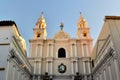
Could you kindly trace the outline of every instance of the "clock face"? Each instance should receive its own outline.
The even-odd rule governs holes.
[[[62,62],[58,67],[58,72],[61,73],[65,73],[66,71],[66,64],[65,66]]]

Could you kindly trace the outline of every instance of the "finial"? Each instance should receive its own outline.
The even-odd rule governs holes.
[[[82,17],[82,12],[80,12],[80,17]]]
[[[63,30],[64,25],[65,24],[61,22],[60,25],[61,30]]]
[[[41,17],[44,17],[44,14],[42,10],[41,15]]]

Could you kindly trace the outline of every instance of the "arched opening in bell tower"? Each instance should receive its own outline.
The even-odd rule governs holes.
[[[60,48],[58,51],[58,58],[66,58],[66,52],[64,48]]]

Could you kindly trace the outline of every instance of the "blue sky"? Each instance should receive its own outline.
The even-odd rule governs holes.
[[[80,14],[81,11],[84,17],[88,22],[88,24],[91,29],[91,36],[94,40],[94,44],[95,43],[101,29],[104,22],[104,16],[109,15],[119,16],[120,14],[120,0],[0,0],[0,20],[11,20],[15,21],[17,25],[22,36],[23,36],[27,43],[27,47],[29,47],[29,42],[28,40],[33,38],[33,28],[34,28],[37,21],[40,18],[42,10],[44,13],[44,15],[46,19],[47,25],[47,31],[48,35],[47,38],[51,38],[53,37],[55,33],[57,33],[60,29],[59,24],[60,26],[60,22],[64,22],[64,30],[71,35],[72,38],[77,38],[77,34],[76,36],[77,30],[77,24]]]

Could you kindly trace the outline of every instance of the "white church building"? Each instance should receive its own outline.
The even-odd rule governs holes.
[[[64,26],[62,22],[60,25],[60,30],[55,34],[53,38],[47,39],[47,31],[46,29],[47,25],[45,21],[45,20],[43,13],[36,24],[36,27],[33,29],[34,33],[34,38],[30,40],[29,39],[30,45],[30,55],[28,59],[34,69],[33,74],[33,80],[39,80],[46,72],[50,77],[51,79],[56,80],[73,80],[77,72],[78,74],[79,72],[80,76],[84,76],[84,79],[87,80],[91,79],[91,63],[90,65],[91,60],[90,55],[91,55],[92,45],[93,40],[90,36],[90,29],[88,26],[87,22],[81,14],[77,24],[78,26],[77,31],[75,34],[77,33],[77,38],[71,38],[71,36],[67,33],[66,33],[63,28]]]

